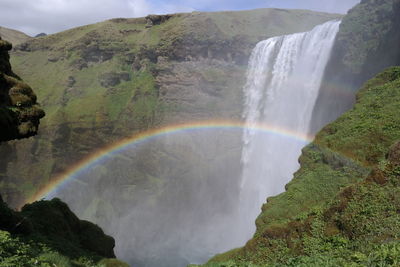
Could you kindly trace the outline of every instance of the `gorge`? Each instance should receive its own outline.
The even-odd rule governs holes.
[[[309,32],[271,38],[258,44],[252,54],[248,71],[247,83],[244,88],[245,102],[244,115],[245,121],[239,129],[229,128],[229,122],[220,123],[204,122],[204,128],[182,126],[161,135],[156,133],[118,149],[103,153],[100,159],[88,164],[80,171],[67,174],[65,183],[48,194],[47,198],[57,197],[64,200],[80,216],[96,223],[117,239],[116,255],[134,266],[185,266],[190,263],[202,263],[212,255],[243,245],[255,233],[254,222],[265,199],[283,191],[284,187],[298,167],[297,160],[303,147],[310,139],[309,126],[313,108],[339,25],[338,20],[318,26]],[[135,188],[129,180],[141,175],[137,171],[144,159],[157,162],[157,169],[149,171],[153,177],[158,177],[165,185],[161,196],[146,197],[146,190],[139,195],[128,196]],[[242,135],[240,128],[245,128],[242,144],[231,143]],[[215,144],[218,150],[213,152],[214,158],[209,158],[210,144]],[[181,166],[181,156],[191,159],[187,165]],[[207,163],[200,168],[194,166],[205,157]],[[241,163],[239,157],[233,157],[235,149],[241,153]],[[288,165],[278,164],[285,159]],[[285,131],[293,134],[282,135]]]
[[[397,249],[396,198],[398,121],[396,116],[398,79],[398,68],[389,69],[366,84],[357,97],[355,108],[340,116],[354,105],[354,96],[361,84],[388,66],[399,64],[395,50],[390,57],[382,57],[378,65],[372,63],[390,47],[395,47],[400,35],[397,29],[399,2],[364,0],[345,16],[296,10],[273,9],[238,12],[180,14],[133,19],[115,19],[21,42],[12,52],[11,58],[15,71],[34,87],[46,113],[38,137],[1,145],[0,187],[3,198],[14,207],[42,198],[60,197],[82,218],[95,222],[116,239],[116,255],[133,266],[183,266],[203,263],[217,253],[233,250],[213,257],[205,266],[337,266],[345,261],[360,265],[384,256],[387,262],[398,256],[380,251]],[[356,36],[358,42],[351,42],[350,34]]]

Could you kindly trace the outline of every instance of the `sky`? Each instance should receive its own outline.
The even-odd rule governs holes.
[[[43,32],[48,34],[58,32],[79,26],[94,23],[113,18],[122,18],[141,17],[150,14],[161,14],[182,12],[203,11],[240,10],[271,7],[278,8],[285,8],[308,9],[327,12],[338,13],[346,13],[348,9],[355,5],[360,0],[245,0],[137,0],[0,0],[0,26],[18,30],[32,36]]]

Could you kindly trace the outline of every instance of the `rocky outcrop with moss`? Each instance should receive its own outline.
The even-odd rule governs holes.
[[[16,75],[12,72],[8,52],[12,47],[10,43],[0,39],[0,130],[0,142],[15,139],[27,138],[37,133],[40,119],[44,116],[44,111],[39,106],[36,101],[36,96],[30,87],[30,86],[25,83]]]
[[[101,228],[94,224],[87,221],[79,220],[71,211],[65,203],[58,199],[54,199],[50,201],[40,201],[29,205],[25,205],[20,212],[13,211],[3,201],[0,196],[0,266],[50,266],[45,264],[51,264],[59,266],[98,266],[97,263],[104,264],[100,266],[119,266],[123,267],[127,265],[115,259],[114,250],[115,242],[113,238],[104,234]]]
[[[398,49],[400,42],[400,0],[363,0],[357,5],[343,18],[332,53],[331,59],[326,70],[323,85],[314,110],[313,119],[313,126],[314,130],[318,130],[327,123],[333,120],[345,111],[351,108],[354,103],[354,94],[363,83],[377,74],[387,67],[400,65],[400,49]]]
[[[387,70],[368,82],[357,95],[357,102],[352,110],[346,113],[334,122],[328,125],[319,132],[314,142],[305,148],[300,158],[301,168],[296,173],[294,179],[286,186],[286,192],[275,197],[269,198],[256,222],[257,230],[253,238],[242,248],[214,257],[206,266],[374,266],[378,265],[389,266],[398,266],[400,259],[399,219],[400,197],[400,119],[398,115],[398,105],[400,101],[400,67],[395,67]]]

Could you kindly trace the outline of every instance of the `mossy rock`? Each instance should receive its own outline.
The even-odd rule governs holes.
[[[32,224],[35,233],[40,235],[44,240],[48,240],[57,250],[71,256],[75,255],[81,250],[85,250],[106,258],[111,258],[115,257],[113,250],[115,243],[113,238],[104,234],[103,230],[93,223],[86,221],[82,221],[71,211],[67,205],[59,199],[54,199],[50,201],[40,201],[24,206],[21,211],[21,215],[27,217]]]
[[[94,252],[105,257],[115,257],[113,250],[115,245],[115,241],[112,237],[105,235],[102,229],[98,226],[90,222],[86,221],[81,221],[79,227],[80,238],[80,242],[84,248]]]
[[[9,140],[29,137],[36,134],[38,130],[39,120],[46,115],[36,102],[36,96],[31,88],[25,83],[20,80],[18,76],[13,73],[9,61],[8,51],[12,48],[11,44],[0,39],[0,125],[1,129],[0,136],[0,142]]]
[[[12,44],[4,40],[1,40],[0,38],[0,51],[8,51],[12,49]]]
[[[20,212],[10,209],[0,196],[0,230],[5,231],[11,235],[9,242],[14,242],[21,243],[26,249],[23,254],[28,254],[34,261],[55,264],[58,266],[74,266],[91,267],[98,266],[93,263],[103,259],[105,266],[119,266],[123,267],[128,266],[122,262],[116,260],[113,250],[115,243],[113,238],[104,234],[103,230],[93,223],[79,219],[69,208],[65,203],[58,199],[54,199],[50,201],[39,201],[24,206]],[[0,239],[0,267],[2,261],[12,260],[9,255],[4,254],[1,245],[10,246],[6,244],[2,244]],[[23,260],[17,258],[15,262],[20,262]],[[85,259],[82,263],[81,259]]]

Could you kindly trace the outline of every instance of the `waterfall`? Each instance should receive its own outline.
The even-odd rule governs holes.
[[[261,206],[269,196],[275,195],[283,191],[286,183],[292,178],[293,174],[299,167],[298,158],[307,140],[302,140],[301,136],[311,135],[309,128],[313,108],[317,98],[325,68],[328,62],[335,38],[339,28],[340,21],[331,21],[316,27],[310,32],[301,33],[271,38],[257,44],[250,59],[247,77],[247,82],[244,88],[244,94],[245,98],[243,116],[247,124],[251,125],[259,123],[266,124],[275,134],[267,134],[254,130],[250,127],[243,132],[243,149],[241,161],[243,166],[242,175],[240,211],[245,234],[249,239],[255,230],[254,222],[260,211]],[[290,133],[285,135],[281,132]]]
[[[248,71],[247,83],[244,89],[245,100],[243,116],[248,124],[257,123],[268,124],[271,132],[283,133],[286,128],[286,135],[267,134],[258,130],[243,130],[226,128],[178,131],[173,134],[159,135],[131,145],[116,153],[110,153],[101,160],[91,163],[90,167],[74,175],[67,184],[59,188],[47,197],[56,196],[67,202],[71,208],[81,218],[95,222],[116,239],[116,255],[133,266],[148,267],[182,267],[192,263],[202,263],[214,255],[245,244],[254,232],[254,222],[266,197],[279,193],[298,167],[297,159],[306,141],[299,138],[308,133],[311,115],[323,73],[340,22],[329,22],[309,32],[273,38],[259,43],[253,52]]]

